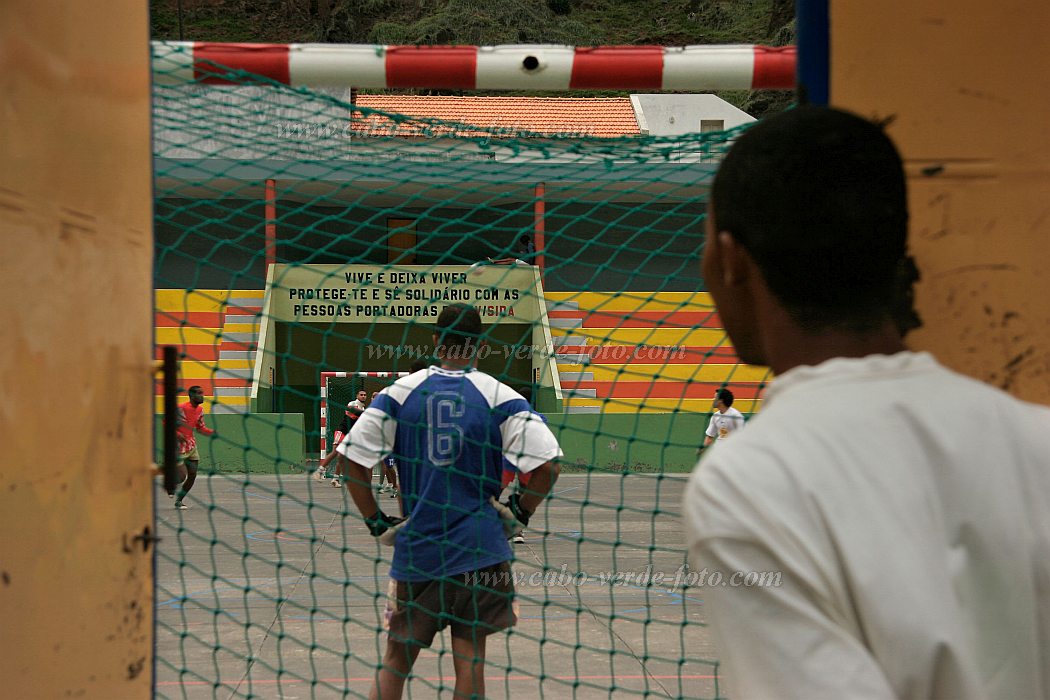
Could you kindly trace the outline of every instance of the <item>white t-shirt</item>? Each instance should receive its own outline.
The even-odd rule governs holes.
[[[683,505],[691,566],[697,571],[782,572],[780,586],[706,587],[703,592],[730,690],[739,698],[934,698],[1050,698],[1050,412],[941,367],[929,354],[908,352],[855,359],[840,358],[787,372],[769,387],[762,411],[743,432],[708,452],[689,480]]]
[[[722,440],[726,439],[731,433],[744,427],[745,421],[743,415],[736,408],[728,407],[724,413],[716,411],[712,417],[705,433],[708,437],[715,438]]]

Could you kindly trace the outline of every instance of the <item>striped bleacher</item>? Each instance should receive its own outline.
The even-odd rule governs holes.
[[[721,325],[709,295],[704,292],[546,292],[551,329],[557,352],[560,378],[568,412],[656,412],[683,411],[709,413],[714,390],[727,385],[737,398],[734,406],[746,414],[758,410],[761,390],[770,375],[767,368],[741,365]]]
[[[212,413],[241,413],[249,409],[252,374],[263,295],[262,290],[185,290],[157,289],[155,293],[155,352],[159,360],[163,345],[176,345],[180,354],[180,402],[184,399],[185,389],[192,385],[201,385]],[[158,383],[155,400],[156,410],[162,412],[163,401]]]

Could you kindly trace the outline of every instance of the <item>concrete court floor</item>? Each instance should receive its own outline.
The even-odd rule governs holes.
[[[156,696],[166,698],[315,698],[366,697],[385,641],[381,629],[390,553],[369,536],[345,492],[302,475],[202,474],[188,499],[191,509],[177,512],[158,487],[157,612]],[[685,558],[680,512],[684,475],[624,474],[566,474],[559,480],[545,511],[535,517],[525,545],[515,545],[514,573],[526,577],[517,587],[521,616],[512,634],[494,634],[488,641],[486,689],[489,698],[716,698],[718,659],[704,624],[703,588],[672,588]],[[451,698],[454,674],[447,629],[418,659],[405,698]],[[661,573],[667,579],[654,586],[636,578]],[[397,512],[395,501],[380,497],[386,512]],[[620,574],[616,586],[600,578]]]

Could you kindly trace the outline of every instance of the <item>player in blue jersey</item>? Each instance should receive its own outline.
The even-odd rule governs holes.
[[[484,697],[485,637],[517,623],[510,563],[513,555],[506,536],[527,524],[556,481],[561,450],[552,432],[519,393],[475,368],[482,331],[480,315],[474,307],[461,304],[446,307],[439,316],[434,341],[440,365],[406,376],[380,392],[336,450],[346,459],[347,486],[372,535],[395,544],[387,616],[389,642],[370,698],[400,698],[416,657],[446,625],[451,628],[456,697]],[[370,483],[370,470],[392,455],[397,461],[405,521],[385,515],[378,507]],[[503,505],[498,502],[504,458],[520,472],[531,474],[528,488]]]

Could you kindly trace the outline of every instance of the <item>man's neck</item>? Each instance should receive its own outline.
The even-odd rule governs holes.
[[[881,328],[868,332],[855,332],[831,330],[813,334],[804,332],[796,327],[781,333],[770,334],[766,349],[767,362],[775,374],[780,375],[797,366],[815,366],[834,358],[858,358],[873,355],[892,355],[907,349],[897,329],[888,323]]]
[[[442,369],[452,371],[467,371],[473,367],[473,361],[459,361],[442,358],[440,366]]]

